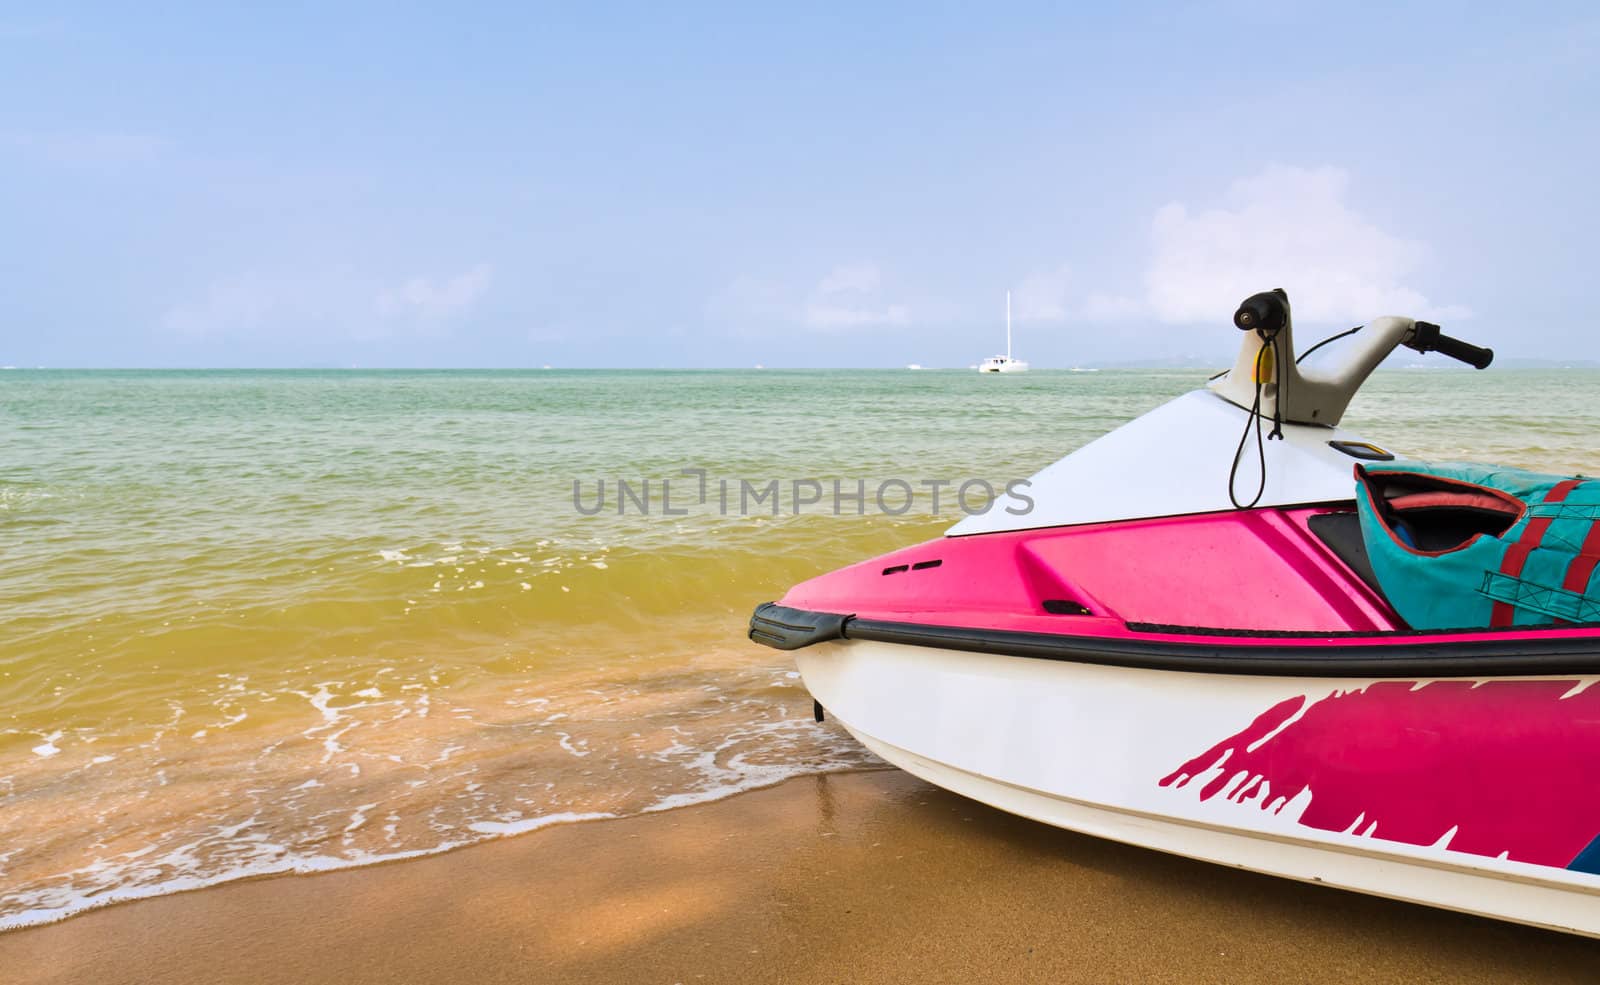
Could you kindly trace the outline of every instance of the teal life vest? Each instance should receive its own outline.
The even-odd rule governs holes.
[[[1600,479],[1546,475],[1518,469],[1471,464],[1394,461],[1356,466],[1357,504],[1364,544],[1380,588],[1401,618],[1414,629],[1449,629],[1600,622]]]

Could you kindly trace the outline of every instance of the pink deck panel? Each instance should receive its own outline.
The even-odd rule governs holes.
[[[1329,638],[1240,637],[1230,642],[1304,645],[1349,644],[1348,633],[1377,633],[1406,628],[1389,606],[1309,530],[1307,519],[1327,509],[1251,510],[937,539],[822,575],[795,586],[782,600],[783,605],[881,620],[1052,634],[1218,641],[1214,634],[1134,632],[1127,623],[1224,630],[1329,633]],[[1436,633],[1441,640],[1509,639],[1522,633]],[[1046,601],[1075,603],[1089,610],[1089,615],[1050,614]],[[1592,629],[1528,631],[1540,635],[1597,635]],[[1386,638],[1414,644],[1425,638],[1408,633]]]

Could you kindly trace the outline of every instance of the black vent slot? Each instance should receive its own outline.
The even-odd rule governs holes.
[[[1091,615],[1090,610],[1079,603],[1072,600],[1052,599],[1043,601],[1042,605],[1045,611],[1050,614],[1065,615]]]
[[[882,575],[886,576],[906,572],[910,566],[904,564],[887,567],[882,570]]]
[[[1362,534],[1359,514],[1352,512],[1332,512],[1310,516],[1307,522],[1309,530],[1321,540],[1327,547],[1369,587],[1381,596],[1382,592],[1368,554]]]
[[[930,560],[916,563],[912,565],[912,570],[924,570],[938,567],[942,565],[942,560]]]

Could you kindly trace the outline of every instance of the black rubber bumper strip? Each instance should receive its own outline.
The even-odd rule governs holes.
[[[768,603],[757,608],[750,622],[750,639],[786,651],[836,639],[867,640],[961,651],[1144,669],[1202,673],[1304,677],[1439,678],[1600,673],[1600,635],[1435,642],[1380,642],[1382,636],[1370,636],[1370,643],[1309,646],[1183,642],[1093,637],[952,627],[862,619],[850,615],[814,612]]]
[[[796,650],[816,643],[843,638],[843,625],[850,616],[791,608],[768,602],[758,607],[750,618],[749,639],[780,650]]]

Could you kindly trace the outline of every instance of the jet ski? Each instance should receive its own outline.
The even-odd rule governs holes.
[[[936,539],[809,579],[753,613],[750,639],[793,653],[814,702],[879,757],[934,784],[1009,812],[1092,835],[1275,875],[1581,934],[1600,936],[1600,645],[1600,482],[1483,466],[1413,462],[1339,427],[1349,402],[1372,371],[1400,345],[1487,368],[1494,354],[1411,318],[1382,317],[1350,332],[1311,366],[1297,360],[1288,295],[1277,289],[1247,298],[1233,317],[1244,338],[1235,366],[1209,382],[1069,454]]]

